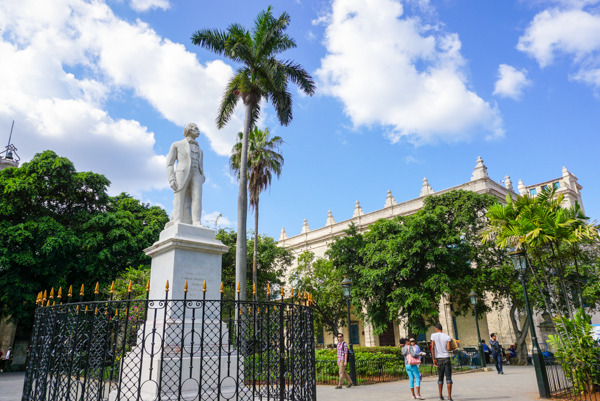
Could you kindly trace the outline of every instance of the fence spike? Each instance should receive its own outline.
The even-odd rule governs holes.
[[[256,284],[253,284],[253,295],[256,295]]]
[[[49,301],[48,299],[47,304],[46,306],[49,307],[50,305],[50,299]]]
[[[69,298],[73,297],[72,296],[73,288],[72,284],[69,288],[68,295]]]
[[[150,281],[151,280],[147,280],[146,289],[146,293],[149,293]]]
[[[84,285],[83,283],[80,290],[80,294],[78,295],[83,296],[84,296]]]
[[[241,282],[238,282],[237,289],[237,293],[239,294],[241,290],[240,283]]]
[[[292,286],[291,291],[291,297],[293,303],[294,294],[294,290]]]
[[[99,294],[99,283],[97,282],[95,287],[94,294],[97,295]]]
[[[54,297],[54,291],[53,286],[50,291],[49,299],[53,299]]]
[[[77,305],[76,310],[76,314],[80,313],[79,312],[79,305]]]
[[[45,303],[45,302],[47,299],[47,290],[44,290],[43,297],[42,299],[44,303]]]
[[[94,313],[96,316],[98,312],[98,310],[96,306]]]
[[[184,293],[187,293],[188,291],[188,282],[186,279],[184,286]]]
[[[114,294],[114,288],[115,284],[114,281],[112,281],[110,289],[110,293],[111,295]]]
[[[223,282],[221,282],[220,287],[220,293],[224,293],[224,287]]]
[[[280,290],[281,296],[282,301],[284,297],[284,287],[282,284]]]
[[[169,280],[166,281],[165,291],[168,293],[169,291]]]
[[[61,299],[62,297],[62,287],[59,287],[57,295],[57,299]]]
[[[128,293],[131,293],[132,291],[132,282],[130,279],[128,286],[128,290],[127,288]]]
[[[271,294],[270,282],[269,284],[268,282],[267,289],[267,296],[268,298]]]
[[[115,317],[118,317],[118,309],[115,309]]]
[[[85,310],[86,314],[88,311],[88,305],[86,305]]]
[[[206,292],[207,288],[206,284],[206,280],[204,280],[203,285],[203,292]]]

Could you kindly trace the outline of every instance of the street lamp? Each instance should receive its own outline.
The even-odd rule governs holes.
[[[529,322],[532,345],[532,357],[535,370],[540,398],[550,398],[550,393],[548,379],[542,352],[541,352],[536,335],[531,311],[527,295],[525,275],[527,268],[527,258],[525,250],[516,250],[508,253],[513,263],[514,268],[519,274],[519,278],[523,288],[525,304],[527,314]]]
[[[469,295],[470,300],[473,307],[477,330],[478,342],[478,348],[480,360],[481,362],[480,363],[482,368],[486,367],[486,362],[481,340],[480,331],[476,306],[477,302],[477,294],[472,290]]]
[[[347,314],[349,347],[350,353],[349,357],[350,369],[350,376],[352,381],[354,385],[357,385],[356,372],[354,354],[352,341],[351,326],[350,301],[352,282],[345,276],[341,283],[342,291],[343,295],[346,299],[347,307]]]

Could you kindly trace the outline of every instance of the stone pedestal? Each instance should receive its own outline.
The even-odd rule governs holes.
[[[238,380],[238,353],[229,347],[227,326],[221,321],[219,305],[221,276],[221,258],[229,248],[215,238],[216,231],[205,228],[181,223],[168,225],[161,233],[158,241],[144,251],[152,258],[148,313],[146,323],[138,329],[136,345],[126,355],[121,365],[124,373],[131,369],[135,374],[123,374],[120,394],[111,393],[111,399],[132,397],[144,401],[157,400],[193,399],[200,400],[226,399],[235,393]],[[186,280],[188,284],[187,297],[184,292]],[[206,297],[202,291],[206,280]],[[164,291],[168,280],[170,290]]]

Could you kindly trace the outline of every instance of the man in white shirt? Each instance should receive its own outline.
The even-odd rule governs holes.
[[[442,324],[436,324],[436,332],[431,335],[432,349],[432,357],[434,365],[438,368],[438,384],[440,400],[444,400],[442,393],[444,378],[445,375],[448,393],[448,400],[452,401],[451,393],[452,391],[452,377],[451,379],[452,370],[450,348],[451,337],[448,335],[442,332]]]

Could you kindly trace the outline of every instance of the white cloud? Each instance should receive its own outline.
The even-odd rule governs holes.
[[[207,213],[203,210],[202,224],[207,227],[221,228],[226,227],[232,227],[233,225],[227,217],[223,216],[221,212],[217,211],[211,212],[212,213]]]
[[[138,12],[142,12],[158,8],[165,10],[170,7],[169,0],[131,0],[130,3],[131,8]]]
[[[498,71],[498,75],[499,77],[495,85],[495,88],[493,94],[518,100],[521,96],[525,87],[531,85],[531,81],[526,76],[527,72],[525,69],[519,70],[507,64],[500,64]]]
[[[600,89],[600,11],[594,7],[586,9],[587,5],[599,3],[596,1],[561,1],[557,6],[543,11],[537,14],[518,41],[517,49],[527,54],[535,59],[542,68],[551,65],[556,57],[563,56],[570,58],[576,71],[569,77]]]
[[[489,137],[503,135],[502,122],[497,110],[471,90],[462,71],[465,62],[460,53],[461,43],[456,34],[444,34],[434,27],[424,24],[417,18],[403,17],[403,6],[394,0],[374,0],[367,2],[359,0],[335,0],[333,4],[331,14],[314,22],[327,24],[325,43],[327,54],[322,60],[317,75],[320,81],[320,91],[340,99],[346,112],[355,126],[381,125],[389,129],[387,136],[395,143],[404,137],[415,143],[465,140],[483,132]]]
[[[0,99],[0,127],[8,127],[12,119],[16,120],[14,139],[24,160],[45,149],[52,149],[74,161],[78,169],[103,173],[112,181],[111,192],[125,190],[131,193],[165,187],[164,157],[154,152],[155,136],[137,120],[112,117],[106,110],[106,103],[112,99],[120,99],[130,92],[145,100],[169,121],[181,127],[193,120],[210,140],[212,148],[219,154],[228,155],[242,124],[242,110],[238,111],[227,128],[220,132],[216,129],[214,120],[223,89],[233,70],[221,61],[213,61],[203,65],[181,45],[160,37],[146,24],[139,20],[133,23],[120,20],[103,1],[63,0],[24,0],[17,2],[0,2],[0,85],[2,92]],[[180,138],[182,130],[157,133],[171,136],[174,140]]]

